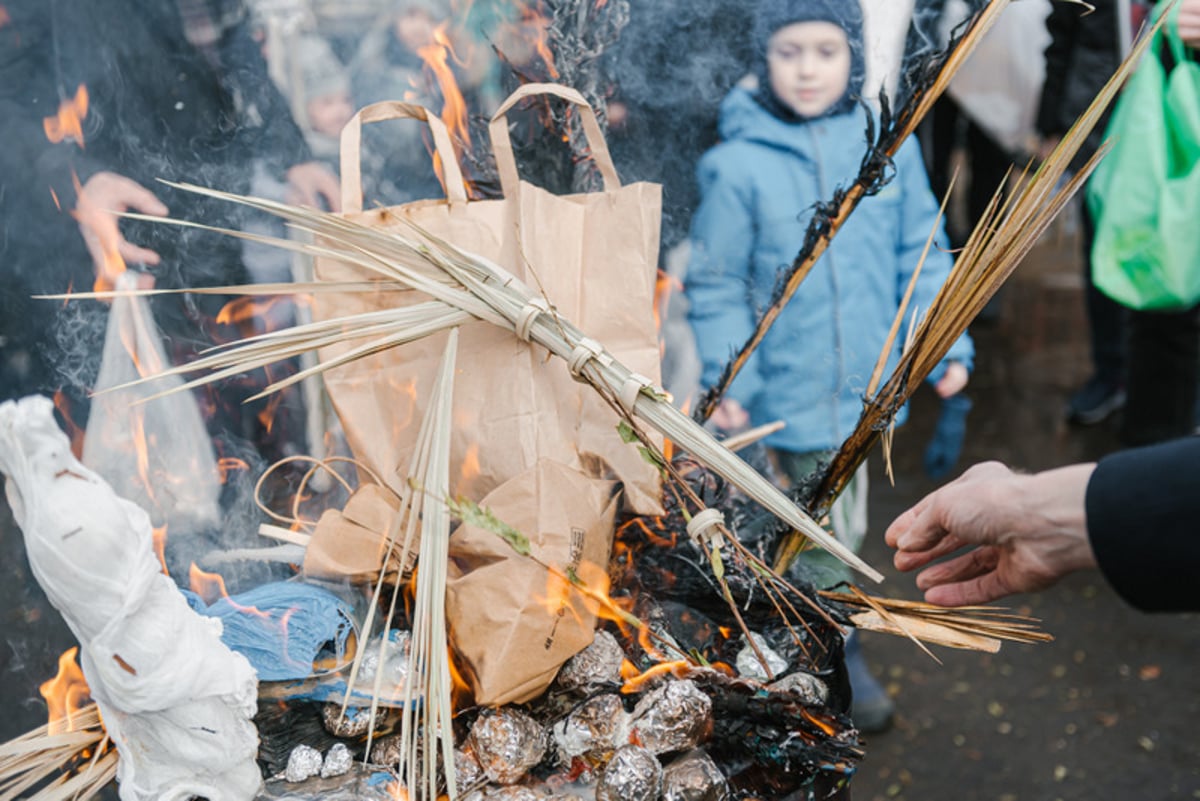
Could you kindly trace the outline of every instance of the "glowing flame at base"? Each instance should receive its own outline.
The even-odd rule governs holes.
[[[79,647],[72,647],[60,656],[57,676],[39,686],[39,691],[48,704],[49,718],[48,730],[51,735],[74,731],[73,716],[90,702],[90,689],[76,659]]]

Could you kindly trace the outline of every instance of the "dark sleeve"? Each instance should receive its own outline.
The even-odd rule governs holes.
[[[1052,12],[1045,23],[1052,41],[1045,51],[1045,78],[1037,116],[1036,129],[1044,136],[1065,134],[1066,128],[1062,123],[1062,111],[1067,85],[1074,63],[1081,23],[1080,6],[1070,3],[1054,3]]]
[[[1200,520],[1200,436],[1122,452],[1101,461],[1090,479],[1086,495],[1087,531],[1101,571],[1123,599],[1143,611],[1200,611],[1200,537],[1195,536]]]
[[[222,40],[220,59],[225,71],[222,81],[228,91],[238,99],[242,112],[237,133],[247,153],[263,159],[267,167],[279,177],[291,166],[312,160],[311,151],[294,119],[288,102],[271,79],[258,42],[254,38],[248,22],[243,20],[226,31]]]

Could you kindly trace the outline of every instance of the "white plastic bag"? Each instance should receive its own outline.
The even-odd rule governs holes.
[[[181,392],[139,404],[140,400],[183,384],[181,376],[167,377],[135,387],[108,392],[104,391],[165,370],[169,365],[147,301],[144,297],[119,297],[112,303],[101,364],[85,437],[82,462],[106,480],[120,496],[149,511],[156,525],[167,524],[174,535],[214,527],[219,523],[220,480],[213,446],[195,399],[191,392]],[[126,291],[136,289],[136,274],[127,272],[118,277],[116,289]]]

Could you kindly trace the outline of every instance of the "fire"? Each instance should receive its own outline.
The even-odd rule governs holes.
[[[230,598],[224,579],[220,574],[203,571],[193,561],[189,568],[189,586],[207,605],[211,605],[219,600],[224,599],[236,610],[242,613],[254,615],[265,619],[270,617],[270,615],[253,607],[240,606]]]
[[[237,471],[249,471],[250,468],[247,462],[239,458],[233,457],[222,457],[217,461],[217,466],[219,474],[219,480],[221,484],[227,483],[230,473]]]
[[[473,690],[461,672],[455,658],[454,650],[450,646],[448,663],[450,671],[452,707],[456,710],[461,710],[471,706],[474,702]]]
[[[434,43],[418,48],[418,54],[432,72],[443,97],[443,108],[440,116],[460,151],[471,151],[472,145],[469,128],[467,104],[450,65],[451,58],[460,63],[448,35],[449,21],[439,26],[434,33]],[[444,187],[445,177],[440,158],[435,152],[434,161],[435,170]]]
[[[543,4],[540,0],[535,7],[525,6],[521,9],[521,21],[523,25],[535,31],[536,35],[532,43],[534,51],[543,62],[548,75],[551,79],[556,80],[560,78],[560,74],[555,62],[554,55],[550,48],[548,33],[552,23],[551,19],[543,10]]]
[[[50,141],[57,144],[69,139],[75,141],[81,148],[85,145],[82,123],[88,112],[89,99],[86,87],[80,84],[73,98],[65,99],[61,102],[56,115],[44,118],[43,123],[45,134]],[[7,13],[0,20],[0,24],[7,19]]]
[[[630,677],[626,675],[624,664],[621,677],[625,678],[625,682],[621,688],[621,694],[633,694],[641,692],[646,685],[661,677],[669,675],[679,678],[685,677],[692,667],[691,663],[684,660],[679,660],[657,664],[639,674]],[[630,668],[634,668],[632,663],[628,663]]]
[[[57,676],[39,686],[39,691],[46,701],[49,709],[49,734],[54,735],[74,731],[73,716],[90,702],[90,690],[83,674],[76,661],[78,647],[72,647],[60,656]]]
[[[166,544],[168,527],[164,524],[163,526],[154,528],[152,532],[152,537],[153,547],[162,568],[163,575],[169,575],[165,559],[165,548]]]
[[[11,22],[11,18],[6,8],[2,5],[0,5],[0,28],[3,28]]]
[[[54,405],[62,420],[69,437],[71,450],[76,459],[81,459],[85,434],[85,430],[75,423],[70,412],[70,401],[61,390],[56,390],[53,397]]]

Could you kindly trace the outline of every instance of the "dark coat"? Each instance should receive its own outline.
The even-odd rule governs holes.
[[[1036,124],[1038,132],[1044,136],[1063,136],[1086,110],[1119,66],[1121,58],[1116,0],[1090,0],[1096,10],[1086,15],[1078,4],[1056,2],[1046,24],[1052,40],[1045,53],[1046,73]],[[1077,169],[1100,147],[1106,127],[1107,116],[1095,128],[1078,154],[1072,166]]]
[[[1195,584],[1200,573],[1200,537],[1196,536],[1197,521],[1200,517],[1200,492],[1196,491],[1200,473],[1200,438],[1191,437],[1163,444],[1121,452],[1101,461],[1089,481],[1086,496],[1087,530],[1099,567],[1111,585],[1130,604],[1145,611],[1200,611],[1200,595]]]

